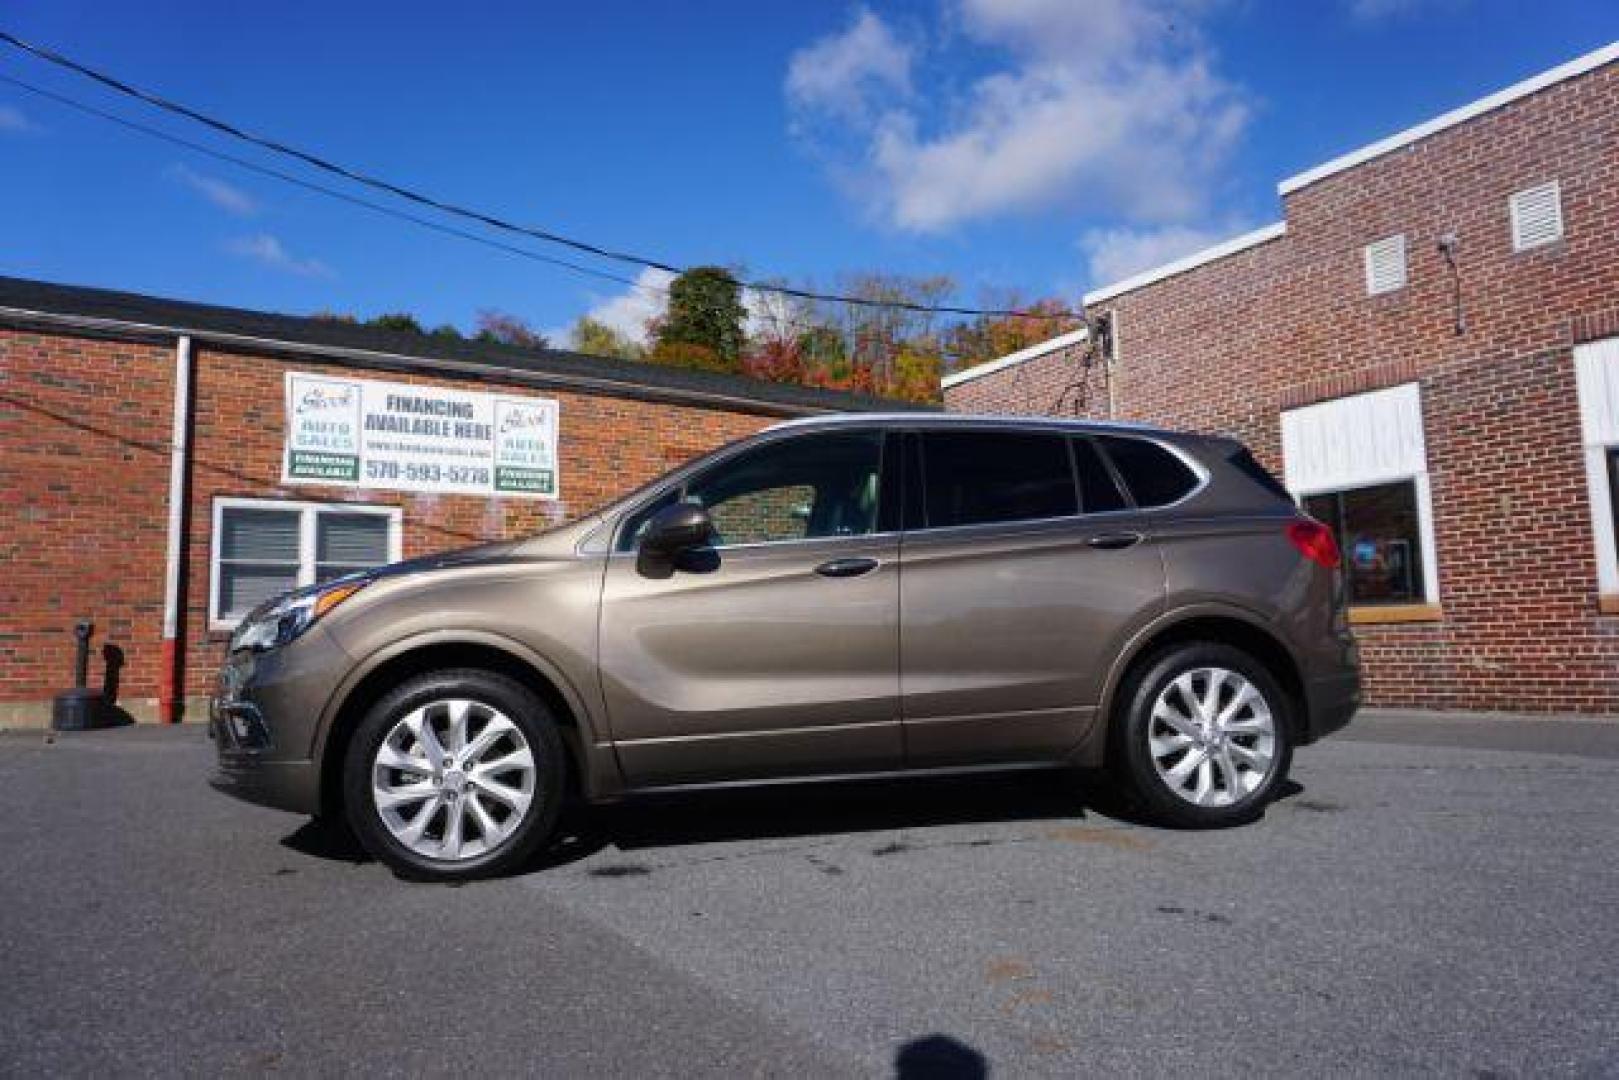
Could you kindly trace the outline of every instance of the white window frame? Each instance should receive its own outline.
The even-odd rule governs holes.
[[[1363,265],[1367,295],[1376,296],[1400,291],[1409,284],[1408,240],[1403,232],[1375,240],[1363,247]],[[1374,273],[1374,268],[1377,257],[1389,248],[1397,251],[1399,262],[1399,277],[1397,282],[1378,288]]]
[[[1424,419],[1419,383],[1412,382],[1380,390],[1338,398],[1281,413],[1285,487],[1300,505],[1305,498],[1403,482],[1414,484],[1424,584],[1423,604],[1438,608],[1441,596],[1431,486],[1427,465]],[[1303,444],[1312,437],[1330,442],[1332,451],[1307,464]],[[1367,440],[1374,452],[1357,454],[1356,438]],[[1355,605],[1351,607],[1372,610],[1385,605]]]
[[[208,623],[211,631],[235,630],[241,619],[220,616],[220,568],[224,514],[236,508],[300,512],[298,588],[315,583],[317,520],[320,513],[369,514],[388,519],[388,558],[390,562],[402,559],[402,512],[398,507],[366,503],[328,502],[218,496],[213,499],[209,568],[209,594]]]
[[[1608,450],[1619,446],[1619,336],[1578,346],[1574,350],[1576,376],[1600,601],[1603,608],[1619,604],[1619,539],[1615,535],[1613,497],[1607,462]]]

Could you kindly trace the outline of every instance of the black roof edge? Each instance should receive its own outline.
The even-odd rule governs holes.
[[[183,334],[229,346],[234,351],[264,355],[299,356],[385,370],[433,370],[454,378],[508,378],[534,385],[642,399],[720,405],[734,411],[793,416],[828,412],[935,411],[935,407],[874,396],[557,350],[538,350],[459,339],[435,338],[318,318],[226,307],[111,290],[0,276],[0,324],[23,326],[74,324],[76,332],[115,337],[165,337]]]

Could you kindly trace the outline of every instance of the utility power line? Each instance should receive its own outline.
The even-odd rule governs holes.
[[[686,269],[675,264],[590,243],[544,229],[521,225],[490,213],[442,200],[393,182],[339,164],[292,145],[252,133],[236,125],[138,87],[46,47],[31,43],[0,29],[0,42],[95,82],[125,96],[199,124],[228,137],[301,162],[312,168],[437,211],[463,218],[500,231],[518,234],[601,258],[678,275]],[[742,288],[800,299],[862,307],[895,309],[927,314],[947,314],[974,317],[1047,317],[1084,319],[1084,312],[976,308],[952,305],[933,305],[901,300],[884,300],[804,289],[763,281],[738,281]],[[376,210],[376,205],[353,199],[349,200]]]
[[[628,277],[529,250],[350,194],[205,145],[99,108],[0,72],[0,81],[64,106],[157,139],[273,179],[431,230],[568,270],[641,289],[657,289]]]
[[[666,302],[670,291],[666,285],[655,285],[619,274],[540,253],[348,193],[209,146],[117,114],[0,72],[0,82],[73,110],[241,169],[432,231],[514,255],[622,285]],[[759,321],[804,332],[837,329],[828,323],[805,321],[771,311],[755,316]],[[979,359],[978,355],[940,348],[937,353],[949,359]]]

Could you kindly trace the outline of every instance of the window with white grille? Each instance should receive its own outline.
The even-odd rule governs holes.
[[[1559,182],[1551,182],[1511,194],[1509,202],[1513,244],[1514,251],[1521,251],[1558,241],[1564,235]]]
[[[264,601],[293,589],[400,559],[400,513],[397,508],[354,504],[309,503],[259,499],[220,498],[215,501],[210,594],[210,621],[217,627],[231,626]]]
[[[1364,250],[1364,262],[1367,292],[1371,296],[1404,288],[1407,282],[1406,239],[1405,234],[1398,234],[1377,241],[1366,246]]]

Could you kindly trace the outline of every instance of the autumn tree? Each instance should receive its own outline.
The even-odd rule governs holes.
[[[579,318],[570,330],[570,343],[573,349],[583,354],[636,360],[644,358],[646,350],[643,345],[604,323],[587,315]]]
[[[807,372],[804,354],[797,340],[789,338],[784,340],[767,340],[752,347],[743,359],[743,373],[751,377],[767,381],[792,384],[804,384]]]
[[[535,330],[522,318],[494,309],[481,309],[477,317],[478,330],[475,337],[477,341],[538,350],[548,349],[550,344],[543,334]]]
[[[870,366],[879,385],[892,381],[896,356],[902,344],[921,349],[926,342],[935,342],[940,318],[935,310],[956,291],[955,281],[947,276],[915,277],[894,273],[866,272],[846,277],[842,291],[864,302],[844,305],[845,338],[852,358]]]
[[[984,306],[1021,312],[1015,315],[983,316],[955,325],[945,337],[948,350],[954,357],[953,370],[963,370],[1010,354],[1078,328],[1082,324],[1063,301],[1053,298],[1027,302],[1016,294],[1009,293],[987,299]]]

